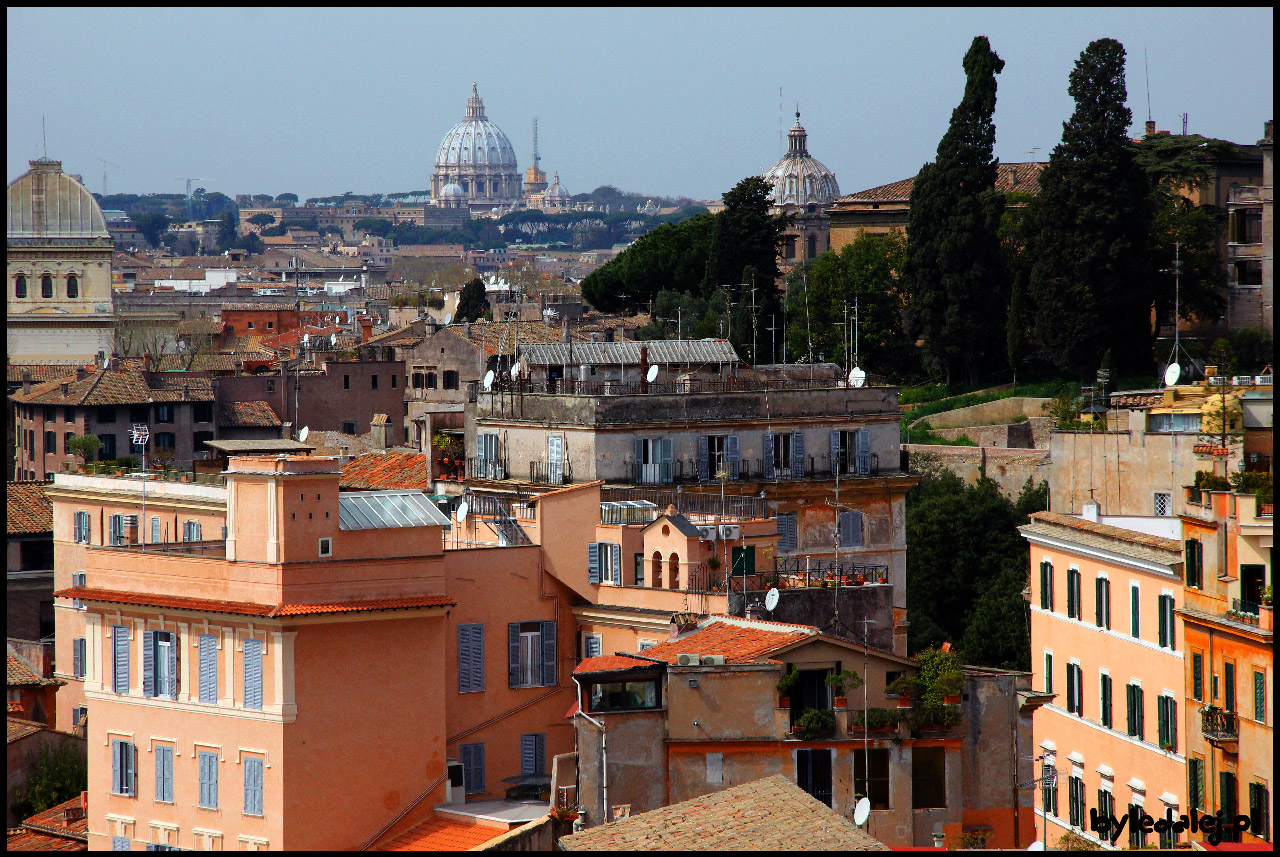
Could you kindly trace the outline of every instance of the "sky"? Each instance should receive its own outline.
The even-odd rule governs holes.
[[[1179,133],[1186,112],[1189,132],[1253,144],[1273,114],[1273,10],[1237,8],[874,10],[808,9],[393,9],[9,9],[7,13],[7,173],[12,182],[44,151],[101,193],[105,168],[110,192],[183,192],[187,176],[212,192],[297,194],[301,197],[426,189],[441,138],[463,117],[472,81],[477,83],[489,118],[510,137],[522,172],[532,159],[532,119],[538,118],[541,165],[575,194],[606,184],[644,194],[716,199],[743,177],[766,171],[786,147],[779,134],[791,126],[798,103],[812,154],[834,172],[844,194],[907,177],[932,157],[964,88],[962,59],[974,35],[986,35],[1007,65],[998,79],[996,156],[1006,162],[1048,158],[1074,105],[1066,91],[1069,71],[1088,42],[1105,36],[1121,40],[1128,52],[1127,83],[1136,136],[1147,116],[1148,64],[1151,113],[1159,128]]]

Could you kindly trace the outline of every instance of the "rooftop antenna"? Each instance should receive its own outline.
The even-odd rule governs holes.
[[[42,139],[43,157],[47,158],[47,137],[45,119],[45,117],[42,113]]]
[[[1146,86],[1146,92],[1148,112],[1147,122],[1152,121],[1152,114],[1150,98],[1149,71],[1149,66],[1147,56],[1147,49],[1144,44],[1144,74]],[[1185,134],[1185,128],[1183,133]]]
[[[108,172],[112,169],[118,168],[120,166],[102,158],[95,158],[104,165],[102,181],[103,181],[103,196],[105,197],[108,193]]]
[[[538,121],[536,116],[532,121],[533,145],[533,164],[535,171],[539,168],[540,160],[538,145]]]
[[[1185,136],[1188,134],[1188,126],[1189,114],[1185,112],[1181,114],[1182,124],[1182,135]]]
[[[783,89],[780,85],[779,90],[779,157],[786,152],[785,120],[784,111]]]

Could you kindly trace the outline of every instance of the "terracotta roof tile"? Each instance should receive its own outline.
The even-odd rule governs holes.
[[[704,626],[686,636],[648,648],[644,653],[646,657],[660,659],[675,664],[679,654],[723,655],[729,664],[745,664],[758,662],[771,652],[797,642],[801,637],[815,635],[817,630],[810,626],[757,622],[750,620],[732,620],[725,617],[715,617]]]
[[[54,596],[77,598],[87,601],[180,609],[270,618],[290,616],[347,613],[388,610],[455,606],[457,602],[445,595],[427,595],[299,604],[259,604],[146,593],[127,592],[79,587],[56,591]]]
[[[392,851],[449,851],[468,850],[505,834],[507,830],[436,816],[382,844],[375,850]]]
[[[420,453],[402,453],[390,452],[360,455],[343,465],[340,487],[346,490],[365,490],[395,488],[430,490],[432,486],[428,456]]]
[[[87,842],[67,837],[52,835],[36,831],[19,828],[7,835],[7,851],[87,851]]]
[[[86,794],[82,794],[27,818],[21,823],[24,828],[65,837],[79,838],[82,842],[87,840],[87,816],[85,812]],[[73,817],[68,821],[68,809]]]
[[[221,333],[225,325],[218,319],[203,317],[201,318],[185,319],[178,324],[176,331],[179,336],[200,334],[213,335]]]
[[[838,813],[821,803],[784,777],[775,775],[562,837],[557,844],[563,850],[660,851],[699,850],[804,851],[839,850],[891,850]]]
[[[32,388],[31,394],[15,393],[10,397],[15,401],[32,404],[76,406],[140,404],[154,402],[182,401],[185,388],[187,401],[214,401],[211,383],[208,378],[190,377],[181,380],[153,378],[150,382],[138,367],[130,365],[118,370],[99,370],[89,373],[82,380],[51,381]],[[62,383],[67,383],[67,392],[63,394]]]
[[[219,427],[278,427],[283,424],[267,402],[263,401],[250,401],[246,402],[219,402],[218,423]]]
[[[48,728],[45,724],[7,716],[7,743],[12,743]]]
[[[1002,193],[1017,192],[1032,195],[1039,195],[1039,177],[1047,162],[1022,162],[997,164],[997,176],[994,188]],[[908,178],[846,195],[836,199],[836,204],[848,202],[861,202],[908,201],[911,193],[915,177]]]
[[[6,502],[7,534],[12,535],[52,533],[52,510],[51,503],[45,495],[46,484],[42,482],[7,482],[6,487]]]
[[[171,354],[162,356],[153,366],[155,371],[164,372],[178,371],[209,372],[237,372],[236,362],[245,360],[247,355],[227,352],[201,352],[192,354]],[[275,353],[264,353],[260,359],[272,360],[276,359]]]
[[[1179,541],[1119,527],[1090,521],[1077,517],[1051,512],[1035,512],[1030,517],[1033,522],[1043,522],[1086,532],[1159,550],[1181,554],[1182,546]]]
[[[41,384],[75,375],[79,364],[15,364],[9,363],[7,367],[7,378],[9,384],[20,384],[23,380],[24,373],[30,373],[32,384]],[[84,364],[84,368],[92,370],[93,366],[89,364]]]
[[[576,675],[581,674],[607,672],[655,666],[652,662],[632,657],[617,655],[607,655],[584,659],[572,672]]]
[[[59,685],[64,683],[57,679],[43,677],[23,658],[16,653],[12,648],[7,648],[7,687]]]

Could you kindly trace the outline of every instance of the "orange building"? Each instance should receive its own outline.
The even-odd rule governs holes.
[[[1185,733],[1187,737],[1187,786],[1190,803],[1203,812],[1250,816],[1250,828],[1229,838],[1252,844],[1271,843],[1270,808],[1273,794],[1274,720],[1273,614],[1271,605],[1264,603],[1263,586],[1271,586],[1272,506],[1251,495],[1188,488],[1185,513],[1181,517],[1187,571],[1180,615],[1185,629]]]
[[[1089,828],[1089,810],[1121,817],[1133,806],[1157,819],[1171,810],[1176,817],[1190,809],[1185,789],[1188,730],[1180,727],[1185,709],[1182,690],[1185,643],[1182,620],[1176,612],[1182,601],[1181,570],[1182,554],[1176,518],[1099,517],[1096,504],[1087,504],[1083,518],[1050,512],[1035,513],[1020,531],[1030,544],[1030,596],[1032,663],[1036,686],[1055,698],[1034,717],[1034,749],[1043,765],[1037,777],[1052,769],[1057,783],[1041,782],[1036,811],[1047,847],[1053,847],[1064,833],[1072,832],[1098,844],[1103,840]],[[1131,848],[1156,844],[1155,838],[1126,827],[1122,835]],[[1160,834],[1160,847],[1173,847],[1178,834]]]

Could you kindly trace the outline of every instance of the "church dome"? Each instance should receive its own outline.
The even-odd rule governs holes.
[[[63,172],[61,161],[43,158],[29,162],[30,170],[9,184],[7,194],[7,238],[12,239],[111,239],[102,211],[96,199],[80,182]]]
[[[835,175],[820,162],[811,156],[807,149],[807,133],[799,121],[800,113],[796,112],[796,123],[789,133],[788,153],[762,176],[773,185],[772,201],[775,206],[789,205],[826,204],[833,202],[840,194]]]
[[[447,184],[441,189],[441,198],[460,198],[465,196],[465,193],[460,185],[455,182],[452,182]]]
[[[555,173],[552,183],[548,186],[543,195],[544,203],[554,205],[567,205],[571,202],[571,197],[569,193],[560,182],[557,172]]]
[[[498,168],[504,173],[517,171],[517,161],[513,146],[505,134],[486,117],[482,100],[473,84],[473,95],[468,99],[466,118],[451,129],[441,142],[435,162],[437,172],[451,168],[490,167]]]

